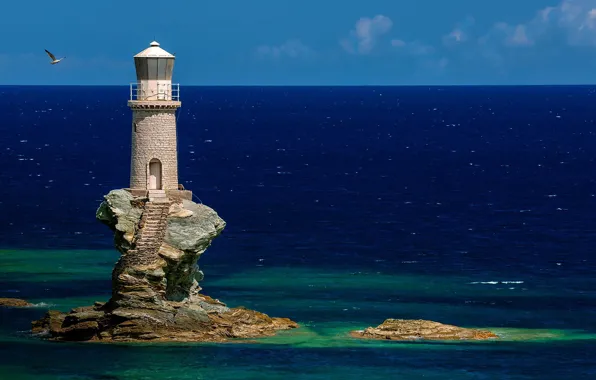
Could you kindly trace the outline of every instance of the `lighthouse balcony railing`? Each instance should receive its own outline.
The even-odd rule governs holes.
[[[149,85],[139,82],[130,83],[130,101],[180,101],[180,91],[179,84],[175,83],[161,84],[150,86]]]

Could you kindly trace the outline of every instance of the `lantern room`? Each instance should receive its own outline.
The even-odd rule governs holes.
[[[157,41],[153,41],[148,48],[134,56],[137,82],[130,85],[130,100],[137,101],[179,101],[179,84],[172,84],[172,78],[175,56],[162,49]]]

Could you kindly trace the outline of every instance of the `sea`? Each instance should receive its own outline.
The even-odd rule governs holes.
[[[24,298],[35,307],[0,310],[0,379],[124,380],[129,379],[450,379],[587,379],[596,377],[596,86],[342,87],[182,87],[178,124],[179,181],[196,195],[195,200],[215,209],[228,225],[198,262],[204,273],[203,292],[232,306],[243,306],[297,321],[302,327],[252,342],[153,344],[51,343],[30,335],[30,323],[50,309],[65,310],[110,299],[110,272],[118,257],[111,231],[95,219],[96,209],[109,190],[128,187],[130,173],[131,117],[127,86],[2,86],[0,92],[0,297]],[[350,337],[348,332],[378,325],[388,318],[422,319],[497,332],[499,340],[484,342],[406,342],[362,341]]]

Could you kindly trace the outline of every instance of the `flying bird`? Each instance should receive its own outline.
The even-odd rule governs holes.
[[[52,65],[59,63],[62,60],[67,57],[63,57],[59,59],[55,59],[57,58],[52,53],[45,49],[44,49],[45,51],[48,55],[52,61],[51,62]]]

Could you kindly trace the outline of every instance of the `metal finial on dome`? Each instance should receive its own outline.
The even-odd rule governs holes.
[[[156,41],[154,41],[150,43],[150,46],[155,46],[157,47],[161,45]]]

